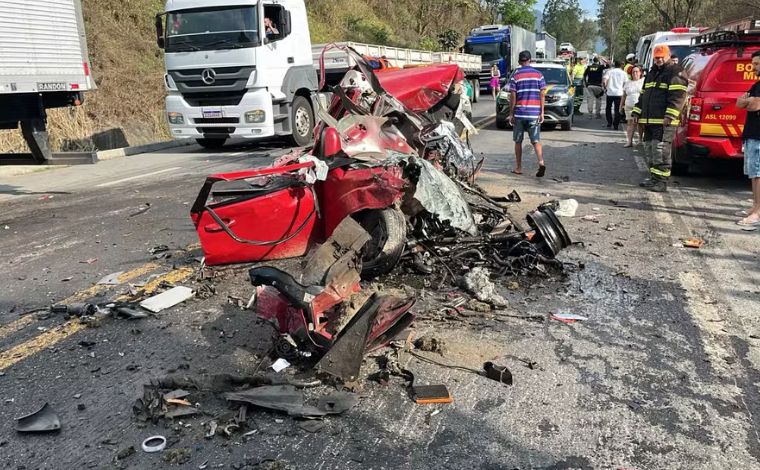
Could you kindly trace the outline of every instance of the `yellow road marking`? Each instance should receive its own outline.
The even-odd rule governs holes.
[[[0,372],[37,353],[86,328],[79,320],[70,320],[62,325],[47,331],[27,341],[0,353]],[[194,272],[193,268],[184,267],[169,272],[150,281],[143,289],[148,294],[153,293],[163,281],[174,283],[185,281],[190,278]],[[87,299],[80,296],[94,288],[104,286],[94,286],[86,291],[75,294],[64,302],[72,301],[69,299]],[[156,268],[155,264],[151,263],[123,275],[132,274],[149,266],[148,272]],[[122,295],[116,300],[127,300],[128,296]]]
[[[486,125],[496,118],[496,114],[494,114],[479,120],[477,122],[473,123],[473,126],[477,128],[479,130]]]
[[[16,332],[22,329],[32,323],[35,318],[31,315],[27,315],[7,324],[0,327],[0,339],[5,338],[6,336]]]
[[[78,292],[58,303],[67,304],[84,301],[106,290],[112,286],[96,284],[85,290]],[[159,268],[159,265],[152,263],[148,263],[126,272],[119,276],[118,281],[120,283],[126,283],[136,278],[154,271]]]
[[[35,319],[33,315],[27,315],[0,327],[0,340],[8,336],[19,331],[34,322]],[[60,302],[62,304],[68,304],[83,301],[93,297],[99,293],[108,289],[111,286],[101,285],[94,285],[84,290],[76,293]],[[151,272],[160,267],[154,263],[148,263],[132,270],[126,272],[119,276],[118,281],[121,283],[125,283],[138,277]]]

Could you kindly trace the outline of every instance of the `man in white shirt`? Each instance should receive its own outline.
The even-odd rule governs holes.
[[[618,130],[621,119],[620,108],[624,85],[628,77],[623,69],[620,61],[616,60],[613,67],[604,77],[603,82],[603,86],[606,91],[606,118],[607,122],[606,127]]]

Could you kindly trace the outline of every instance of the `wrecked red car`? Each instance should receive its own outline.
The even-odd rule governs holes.
[[[432,272],[431,264],[448,256],[476,264],[491,263],[499,274],[506,275],[549,261],[571,241],[549,207],[532,212],[527,219],[530,228],[525,230],[512,221],[502,201],[487,196],[473,184],[482,163],[460,137],[461,132],[474,130],[464,113],[460,83],[464,76],[457,66],[449,65],[376,73],[354,52],[358,67],[345,75],[326,108],[316,106],[320,124],[316,127],[314,144],[309,150],[298,149],[276,161],[271,167],[209,176],[191,210],[207,265],[261,261],[309,255],[298,277],[269,265],[250,269],[251,283],[257,287],[256,313],[274,322],[282,335],[279,354],[302,352],[324,354],[319,368],[346,381],[357,375],[363,351],[387,343],[414,319],[409,311],[415,300],[393,295],[376,295],[357,304],[361,281],[391,271],[405,255],[419,272]]]

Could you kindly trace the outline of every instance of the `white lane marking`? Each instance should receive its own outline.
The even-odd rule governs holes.
[[[174,167],[152,172],[134,176],[97,185],[96,187],[106,187],[116,185],[121,183],[143,178],[160,174],[181,169],[181,167]]]

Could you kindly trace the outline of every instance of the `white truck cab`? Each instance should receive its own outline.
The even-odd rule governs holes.
[[[172,135],[176,138],[194,138],[205,148],[219,148],[230,138],[263,138],[277,135],[290,136],[296,145],[303,146],[310,142],[315,120],[310,94],[318,89],[318,78],[313,63],[306,9],[303,0],[167,0],[164,12],[156,17],[157,44],[165,50],[166,111]]]

